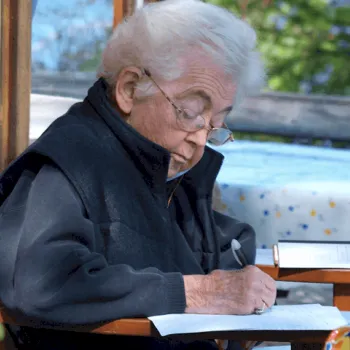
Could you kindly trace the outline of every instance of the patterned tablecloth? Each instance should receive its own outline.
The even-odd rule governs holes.
[[[350,240],[350,150],[328,149],[308,146],[242,141],[236,142],[216,149],[225,155],[224,164],[218,176],[218,187],[214,198],[214,208],[224,213],[234,216],[241,220],[250,224],[254,227],[257,233],[257,243],[260,248],[270,247],[280,239],[307,240]]]

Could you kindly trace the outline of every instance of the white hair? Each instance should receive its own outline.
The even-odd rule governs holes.
[[[101,65],[97,76],[104,77],[111,89],[114,89],[117,78],[121,70],[126,67],[131,66],[148,69],[153,76],[169,81],[180,78],[184,73],[186,68],[179,63],[196,47],[202,49],[220,67],[224,69],[225,73],[233,75],[233,82],[237,87],[237,92],[233,102],[233,107],[237,107],[244,97],[257,93],[263,85],[265,76],[262,62],[259,54],[256,50],[256,35],[254,30],[244,21],[238,18],[226,9],[196,0],[168,0],[150,4],[137,10],[134,14],[117,26],[109,40],[103,53]],[[146,83],[149,87],[149,79]],[[140,82],[144,86],[144,82]]]

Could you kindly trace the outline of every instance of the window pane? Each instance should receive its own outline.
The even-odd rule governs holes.
[[[70,0],[52,1],[38,0],[32,26],[32,92],[36,93],[81,98],[85,96],[88,88],[95,79],[95,73],[98,66],[101,52],[112,29],[113,17],[113,0]]]

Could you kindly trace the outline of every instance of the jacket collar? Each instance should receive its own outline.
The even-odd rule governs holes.
[[[94,109],[107,125],[122,145],[131,159],[139,169],[150,188],[156,191],[164,191],[166,183],[170,158],[170,154],[167,150],[144,137],[128,124],[124,120],[120,115],[115,108],[113,108],[107,97],[107,85],[102,77],[89,89],[86,101],[91,104]],[[223,159],[222,155],[207,146],[204,155],[199,163],[184,175],[184,181],[198,190],[206,192],[212,190],[216,177],[220,169]]]

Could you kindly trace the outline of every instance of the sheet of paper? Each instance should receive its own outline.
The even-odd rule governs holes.
[[[273,254],[272,249],[262,249],[258,248],[256,252],[256,259],[255,264],[258,265],[274,265],[273,258]]]
[[[347,325],[347,321],[335,307],[323,307],[318,304],[309,304],[307,305],[281,305],[273,307],[262,315],[247,315],[243,316],[229,315],[209,315],[187,314],[172,314],[160,316],[149,317],[162,336],[173,334],[181,334],[211,332],[215,331],[252,330],[330,330]]]
[[[332,243],[300,242],[278,242],[279,260],[279,266],[283,268],[327,268],[350,269],[350,243]]]
[[[342,311],[341,313],[343,317],[347,320],[349,326],[350,324],[350,311]]]

